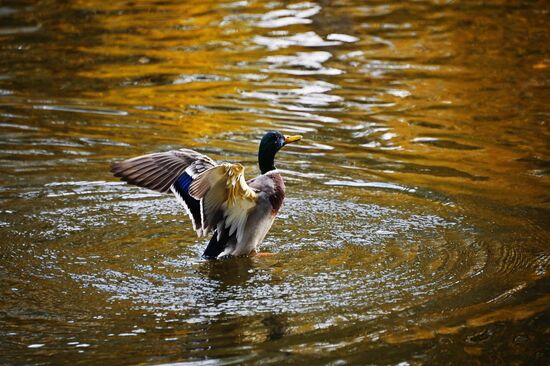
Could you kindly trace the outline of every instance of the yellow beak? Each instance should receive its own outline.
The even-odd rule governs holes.
[[[285,136],[285,144],[288,144],[299,141],[303,138],[302,137],[301,135],[296,135],[292,136]]]

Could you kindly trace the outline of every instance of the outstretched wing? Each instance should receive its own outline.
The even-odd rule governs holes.
[[[235,164],[223,163],[223,164],[213,167],[198,175],[191,184],[189,190],[189,194],[195,199],[200,200],[201,212],[203,216],[202,223],[202,231],[207,232],[217,230],[218,238],[227,228],[228,232],[228,236],[235,234],[238,243],[242,240],[248,216],[252,208],[256,207],[256,192],[249,187],[244,178],[244,167],[239,164]]]
[[[131,184],[165,193],[172,192],[184,207],[192,222],[193,228],[197,233],[199,237],[206,234],[203,228],[200,202],[189,194],[189,189],[194,179],[202,173],[216,166],[215,162],[207,156],[189,149],[182,149],[165,152],[150,154],[114,163],[111,170],[115,176]]]

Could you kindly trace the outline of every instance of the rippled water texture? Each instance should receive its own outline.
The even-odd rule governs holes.
[[[268,364],[473,365],[541,365],[550,363],[550,197],[549,192],[550,12],[548,1],[365,1],[361,0],[273,1],[12,1],[0,0],[0,364],[161,364],[180,361],[184,365]],[[245,163],[249,177],[257,174],[256,151],[261,134],[272,129],[306,136],[303,141],[278,154],[278,166],[285,176],[289,198],[261,250],[276,254],[270,257],[207,261],[199,257],[207,240],[197,240],[182,209],[173,198],[120,183],[108,173],[112,160],[188,146],[218,159]]]

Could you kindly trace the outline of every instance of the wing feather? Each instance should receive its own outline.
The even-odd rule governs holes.
[[[249,187],[244,178],[244,167],[239,164],[232,164],[224,163],[205,171],[196,177],[190,187],[189,194],[196,199],[200,200],[202,208],[203,218],[202,229],[208,232],[215,229],[227,228],[229,231],[229,235],[236,233],[238,242],[242,239],[247,220],[249,213],[256,205],[256,193]]]
[[[193,166],[195,173],[189,175],[193,176],[217,165],[214,161],[205,155],[199,153],[189,149],[181,149],[166,152],[149,154],[114,163],[111,170],[114,175],[131,184],[165,193],[170,192],[170,187],[185,170]]]
[[[200,201],[189,195],[189,188],[194,178],[207,170],[216,166],[215,162],[207,156],[189,149],[181,149],[160,153],[155,153],[137,157],[123,161],[114,163],[111,170],[115,176],[131,184],[165,193],[172,192],[190,218],[194,229],[199,237],[207,233],[203,228],[203,215]]]

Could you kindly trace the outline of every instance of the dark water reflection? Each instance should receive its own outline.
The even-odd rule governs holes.
[[[76,2],[0,1],[0,338],[0,364],[165,364],[284,364],[548,364],[549,320],[549,144],[548,116],[550,57],[547,2],[337,1],[293,2],[244,1]],[[306,135],[305,141],[278,156],[290,192],[286,206],[263,246],[275,256],[208,262],[199,258],[205,242],[197,242],[182,211],[170,197],[127,186],[110,177],[107,166],[115,159],[184,146],[199,150],[219,160],[244,161],[254,175],[258,139],[267,128]]]

